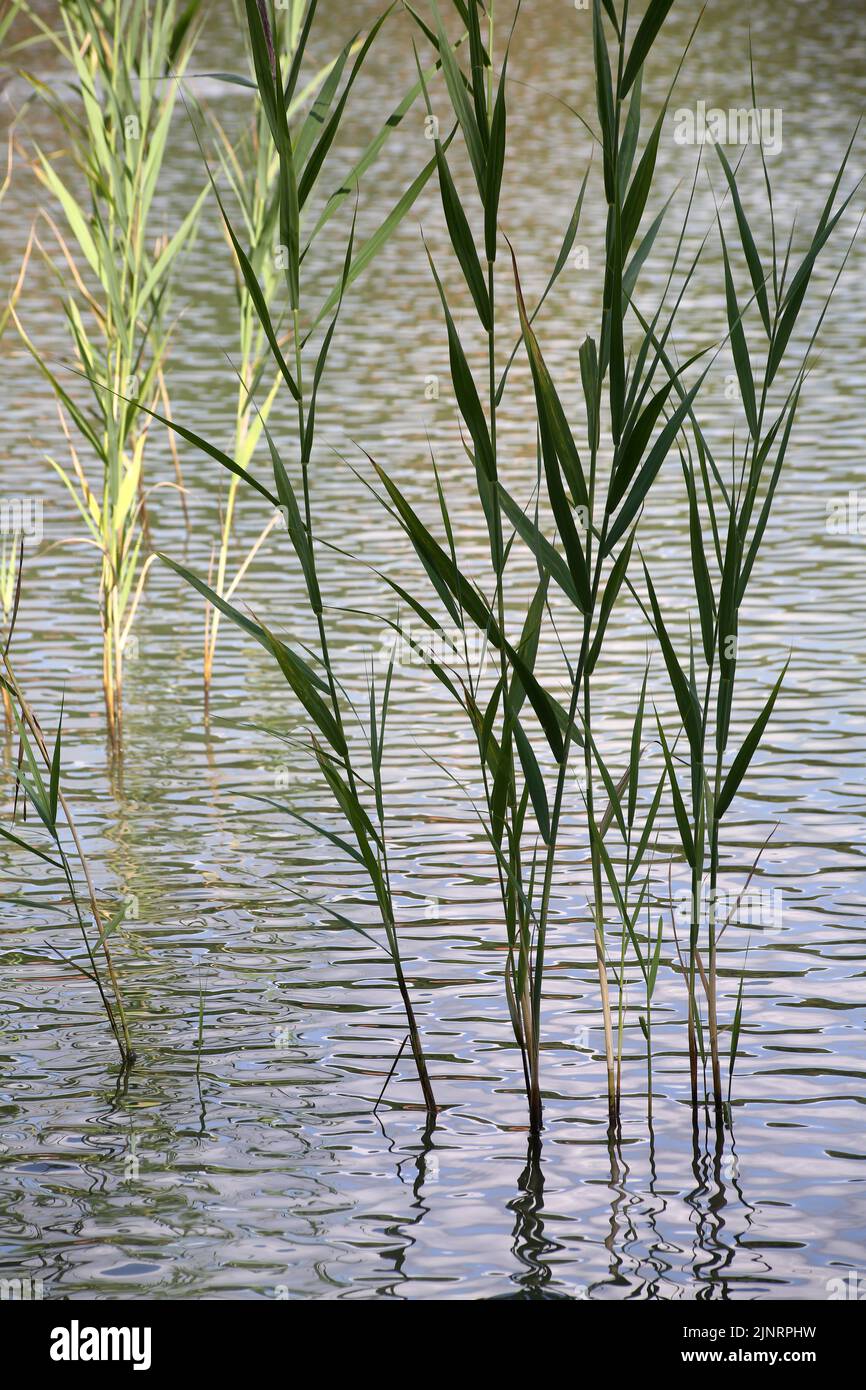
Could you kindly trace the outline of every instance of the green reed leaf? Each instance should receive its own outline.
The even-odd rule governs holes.
[[[422,523],[397,486],[371,457],[371,463],[395,507],[405,531],[422,561],[452,593],[477,627],[486,634],[497,649],[504,651],[521,682],[557,760],[561,760],[564,753],[560,713],[551,697],[543,689],[520,655],[501,633],[494,616],[488,605]]]
[[[646,663],[639,700],[634,720],[630,745],[627,811],[627,821],[630,832],[633,827],[636,813],[638,788],[640,776],[641,745],[649,670],[649,663]]]
[[[520,320],[533,377],[547,487],[558,530],[562,540],[572,577],[584,612],[591,606],[590,580],[584,550],[579,538],[571,505],[563,487],[560,466],[577,504],[588,509],[588,496],[580,459],[563,410],[527,316],[515,258],[511,250]]]
[[[627,255],[637,233],[651,191],[662,130],[666,113],[666,106],[656,121],[629,188],[623,205],[621,234],[623,255]]]
[[[619,512],[609,532],[605,548],[607,553],[616,545],[638,513],[685,419],[688,414],[707,374],[707,368],[674,412],[640,469],[634,483]]]
[[[508,56],[506,52],[501,73],[492,115],[486,172],[486,184],[483,197],[485,218],[485,248],[487,260],[491,263],[495,262],[497,250],[497,221],[506,150],[506,127],[507,119],[506,96],[506,79]]]
[[[754,380],[741,312],[738,303],[724,234],[719,223],[724,266],[727,314],[731,346],[738,380],[751,436],[756,441],[759,430]]]
[[[486,127],[482,133],[466,88],[466,83],[443,28],[438,6],[434,0],[432,4],[438,39],[438,49],[442,62],[445,79],[454,112],[464,137],[479,192],[483,198],[486,172]]]
[[[677,777],[673,759],[660,721],[656,713],[656,720],[671,792],[676,822],[684,856],[691,867],[695,866],[696,860],[694,839]]]
[[[614,104],[610,63],[601,14],[600,0],[593,0],[593,44],[596,81],[596,100],[602,136],[605,193],[608,204],[613,205],[616,200],[615,168],[617,154],[616,145]]]
[[[711,663],[714,644],[715,624],[715,600],[707,566],[705,542],[697,498],[694,476],[683,460],[683,466],[689,504],[689,526],[692,569],[699,614],[704,655],[707,665]]]
[[[339,100],[318,141],[311,152],[298,184],[297,198],[299,208],[303,208],[316,183],[327,155],[337,134],[349,96],[359,73],[377,36],[392,7],[381,15],[371,27],[360,49]]]
[[[510,523],[533,553],[540,568],[549,573],[577,609],[582,610],[580,600],[567,563],[534,522],[499,482],[497,488],[503,512]]]
[[[789,665],[787,661],[765,705],[736,756],[726,777],[716,805],[716,817],[719,822],[730,806],[749,767],[771,716]]]
[[[690,684],[680,666],[666,628],[648,570],[644,563],[644,573],[653,613],[657,636],[676,702],[689,741],[694,761],[701,762],[701,721],[699,708]]]
[[[633,532],[615,561],[604,589],[595,635],[586,663],[586,674],[591,675],[596,666],[602,650],[604,638],[612,611],[620,592],[628,570],[634,538]]]
[[[636,80],[641,69],[656,40],[660,30],[673,5],[673,0],[651,0],[643,17],[631,46],[618,92],[619,99],[623,100]]]
[[[768,339],[772,337],[772,330],[768,300],[766,279],[758,250],[743,207],[735,175],[721,145],[716,143],[714,147],[724,172],[732,198],[744,253],[747,263],[756,299]]]
[[[544,780],[536,757],[529,740],[519,721],[514,724],[515,742],[535,815],[544,844],[550,844],[551,835],[550,812]]]
[[[490,304],[487,287],[470,227],[450,172],[447,161],[437,140],[437,161],[442,202],[450,240],[472,296],[481,323],[486,332],[490,331],[492,324]]]

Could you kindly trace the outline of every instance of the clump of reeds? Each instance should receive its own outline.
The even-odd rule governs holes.
[[[679,364],[671,349],[679,311],[706,244],[680,269],[694,187],[659,305],[646,317],[636,301],[641,276],[667,208],[663,207],[639,237],[651,194],[660,137],[679,67],[640,154],[643,73],[671,5],[652,2],[631,34],[628,3],[592,5],[598,127],[607,215],[602,311],[597,335],[587,337],[579,349],[584,445],[569,420],[524,301],[516,252],[510,248],[517,305],[537,408],[538,471],[528,507],[511,496],[501,481],[497,425],[513,356],[498,370],[494,269],[498,239],[498,204],[506,146],[506,54],[498,86],[493,82],[493,6],[472,0],[454,7],[469,30],[469,72],[459,69],[434,2],[435,30],[418,21],[442,54],[449,97],[475,182],[484,239],[476,243],[442,143],[436,145],[445,224],[489,354],[484,387],[474,374],[438,270],[430,262],[445,317],[455,398],[477,489],[477,517],[489,536],[491,588],[460,570],[447,503],[436,476],[445,542],[440,543],[377,463],[385,504],[408,536],[457,635],[479,628],[500,660],[494,689],[483,692],[442,665],[430,665],[473,722],[486,798],[486,830],[496,857],[507,937],[506,996],[524,1067],[531,1129],[540,1128],[539,1047],[544,969],[556,864],[561,852],[570,749],[581,749],[585,772],[581,789],[591,860],[591,931],[596,953],[611,1121],[617,1120],[621,1098],[626,952],[634,953],[645,987],[644,1029],[651,1067],[651,1010],[661,951],[661,925],[638,935],[638,915],[650,902],[647,876],[632,903],[628,893],[648,849],[665,782],[660,780],[642,834],[635,835],[635,791],[640,776],[643,693],[626,770],[618,780],[604,764],[594,734],[593,680],[617,602],[627,589],[640,604],[671,678],[690,759],[693,827],[689,830],[670,742],[658,725],[675,817],[698,886],[706,857],[713,892],[719,869],[719,828],[773,710],[778,684],[725,777],[738,616],[772,500],[802,382],[803,365],[778,416],[769,416],[769,388],[783,360],[816,258],[846,206],[832,212],[842,170],[800,270],[785,282],[790,252],[772,271],[774,310],[770,311],[766,276],[746,223],[734,173],[719,151],[767,341],[767,375],[755,387],[726,245],[722,239],[729,331]],[[679,667],[651,584],[649,606],[640,601],[629,573],[636,534],[658,472],[676,450],[683,459],[693,524],[692,547],[708,676],[702,707],[692,661],[688,675]],[[749,420],[749,440],[739,477],[728,488],[698,423],[699,396],[711,364],[731,344]],[[717,991],[717,933],[711,921],[705,967],[694,920],[688,949],[689,1033],[694,1101],[702,1031],[696,1004],[697,974],[704,983],[715,1102],[721,1104]],[[518,542],[529,548],[539,576],[529,612],[514,612],[505,569]],[[545,621],[567,669],[565,707],[538,681],[534,666]],[[714,652],[718,652],[715,759],[704,768]],[[576,629],[562,637],[549,602],[552,585],[568,599]],[[618,966],[609,954],[605,926],[608,896],[621,932]],[[625,861],[615,865],[604,840],[614,822],[624,839]],[[707,491],[712,543],[700,533],[697,486]],[[437,629],[441,621],[421,594],[409,596],[414,612]],[[706,570],[705,550],[719,558],[718,599]],[[742,1018],[742,991],[733,1026],[734,1056]],[[690,466],[689,432],[696,436],[699,465]],[[599,781],[608,799],[601,817],[595,803]],[[719,508],[726,509],[727,544],[720,537]],[[541,523],[541,504],[553,523],[553,538]],[[553,756],[552,790],[543,768]]]
[[[70,462],[51,461],[75,505],[82,528],[82,542],[96,548],[100,562],[99,597],[103,650],[102,675],[109,734],[116,743],[121,735],[124,655],[151,558],[147,553],[146,419],[137,408],[137,401],[168,405],[163,370],[170,337],[169,284],[179,256],[191,242],[205,190],[193,202],[178,226],[167,235],[155,203],[181,76],[188,65],[196,32],[199,0],[185,6],[178,0],[79,0],[59,5],[60,28],[56,31],[27,0],[18,0],[19,7],[62,58],[61,78],[75,94],[72,99],[31,72],[24,75],[54,113],[65,136],[68,164],[36,147],[33,169],[60,217],[47,206],[40,211],[60,262],[36,239],[49,268],[58,278],[72,358],[68,364],[55,364],[29,335],[24,321],[15,316],[22,338],[56,397]],[[89,401],[82,400],[67,369],[72,365],[89,384]]]
[[[135,1060],[120,981],[112,952],[111,938],[124,918],[125,906],[109,915],[99,901],[91,868],[63,785],[62,768],[63,732],[62,705],[54,741],[50,744],[14,669],[10,649],[21,596],[20,554],[10,625],[0,652],[0,683],[13,720],[18,750],[13,770],[14,793],[12,823],[23,822],[16,830],[0,826],[0,838],[35,861],[41,874],[50,869],[59,873],[74,925],[79,928],[86,960],[71,959],[55,946],[50,947],[70,969],[89,978],[97,990],[125,1069]],[[28,804],[36,814],[38,831],[44,836],[40,843],[29,829],[25,838],[24,824]],[[28,903],[16,895],[6,895],[7,906],[45,905]]]
[[[748,286],[743,291],[721,213],[718,220],[729,340],[740,390],[739,413],[730,462],[715,457],[697,415],[691,408],[680,454],[689,507],[691,564],[699,640],[690,640],[686,663],[680,660],[668,633],[670,618],[647,573],[645,577],[658,640],[685,735],[682,779],[659,724],[682,853],[691,873],[691,921],[683,965],[688,980],[691,1090],[695,1107],[699,1098],[699,1058],[711,1066],[710,1097],[720,1118],[725,1095],[718,993],[718,946],[736,911],[737,901],[723,918],[716,909],[725,822],[743,782],[747,778],[780,694],[787,667],[768,681],[768,695],[758,715],[749,716],[742,736],[737,735],[734,697],[741,646],[741,615],[779,485],[815,342],[853,242],[849,246],[794,364],[792,348],[816,265],[860,184],[840,199],[840,188],[853,146],[853,139],[833,179],[819,221],[795,270],[793,224],[785,237],[777,224],[772,185],[763,144],[760,148],[770,227],[770,246],[760,251],[741,198],[736,175],[721,145],[715,146],[729,209]],[[742,1024],[743,975],[730,1028],[728,1098]],[[757,869],[759,852],[745,888]],[[757,109],[753,71],[752,98]]]
[[[652,249],[662,216],[657,216],[638,243],[637,236],[650,193],[666,102],[637,161],[641,116],[641,72],[666,14],[653,5],[629,45],[626,12],[619,22],[611,4],[603,7],[615,31],[615,77],[611,67],[602,9],[596,0],[593,21],[601,151],[608,216],[602,314],[597,336],[587,338],[579,350],[585,444],[579,445],[539,343],[524,297],[515,249],[508,247],[522,337],[534,387],[538,448],[534,496],[527,505],[512,497],[501,480],[497,425],[514,353],[499,367],[494,268],[501,240],[497,210],[507,143],[506,51],[494,100],[492,70],[493,7],[488,6],[485,48],[482,4],[471,0],[464,9],[469,32],[470,73],[460,71],[434,4],[436,32],[426,31],[442,55],[448,92],[474,175],[484,229],[483,244],[476,246],[441,143],[436,149],[445,220],[456,260],[468,285],[488,354],[486,392],[475,380],[439,274],[433,269],[445,316],[455,396],[477,487],[478,516],[488,532],[493,590],[490,598],[459,568],[445,497],[439,489],[447,547],[442,547],[378,465],[388,504],[408,535],[457,631],[479,628],[499,657],[498,680],[482,706],[472,685],[455,686],[449,672],[438,671],[474,723],[485,790],[487,831],[497,862],[507,936],[506,997],[524,1067],[531,1129],[538,1131],[542,1121],[539,1063],[545,952],[567,800],[571,751],[581,749],[585,775],[581,793],[589,829],[592,917],[589,924],[596,957],[603,1020],[610,1116],[618,1114],[619,1082],[605,930],[603,843],[597,825],[591,679],[603,653],[605,636],[628,572],[637,519],[703,379],[701,375],[655,436],[655,428],[675,382],[692,363],[671,371],[661,389],[651,390],[677,310],[668,315],[656,340],[661,305],[640,346],[629,378],[622,327],[642,268]],[[570,607],[574,628],[560,646],[568,700],[563,705],[539,682],[534,669],[545,619],[557,635],[550,603],[550,587],[557,586]],[[515,612],[505,568],[517,544],[527,547],[539,574],[536,593],[527,613]],[[552,278],[563,268],[577,232],[585,180]],[[550,788],[536,741],[540,733],[555,768]],[[540,506],[553,518],[553,540],[544,532]],[[439,625],[418,598],[414,609]],[[604,474],[605,447],[613,460]]]
[[[252,451],[235,458],[181,425],[173,427],[282,514],[319,640],[303,653],[229,603],[229,595],[169,561],[214,607],[259,641],[276,661],[303,712],[311,755],[349,834],[317,828],[367,875],[382,922],[427,1110],[435,1114],[433,1094],[401,955],[389,869],[383,774],[393,663],[379,693],[372,678],[363,715],[349,702],[332,659],[330,617],[322,589],[311,480],[317,397],[345,294],[435,171],[454,263],[471,299],[477,339],[457,327],[447,271],[428,257],[443,314],[460,435],[489,556],[484,574],[467,573],[435,458],[430,483],[439,521],[427,526],[381,462],[371,459],[374,489],[392,523],[408,537],[427,579],[423,588],[385,576],[403,611],[452,641],[448,658],[427,663],[468,720],[475,739],[483,825],[499,887],[505,948],[504,995],[523,1069],[530,1130],[537,1135],[543,1121],[541,1061],[545,967],[558,942],[551,925],[571,826],[580,826],[589,861],[586,937],[596,960],[610,1124],[618,1122],[623,1088],[628,976],[638,973],[643,998],[638,1017],[646,1045],[648,1110],[652,1111],[653,1002],[665,944],[653,886],[662,813],[671,811],[692,876],[694,910],[685,948],[674,942],[687,983],[692,1101],[698,1106],[698,1058],[710,1057],[714,1106],[722,1097],[716,923],[702,942],[697,905],[705,873],[715,889],[721,860],[721,827],[774,709],[778,682],[733,758],[729,756],[739,614],[768,519],[808,364],[808,352],[778,405],[771,399],[817,259],[850,199],[834,210],[844,163],[806,257],[791,274],[792,238],[779,261],[775,231],[769,272],[748,227],[735,174],[722,153],[723,205],[733,211],[753,294],[741,300],[720,222],[728,330],[680,362],[673,349],[680,310],[708,240],[684,258],[700,161],[658,303],[641,307],[641,278],[669,205],[650,210],[659,142],[682,59],[644,139],[642,79],[672,5],[652,0],[637,24],[630,23],[628,1],[594,0],[592,15],[597,107],[594,129],[607,219],[599,323],[577,348],[582,408],[571,419],[545,354],[536,320],[576,241],[588,176],[583,180],[544,296],[529,310],[520,274],[528,251],[510,245],[500,225],[500,197],[508,149],[508,35],[497,74],[494,5],[453,0],[463,34],[452,42],[435,2],[432,25],[410,10],[434,58],[415,86],[433,113],[428,84],[441,69],[455,128],[435,142],[434,155],[375,235],[358,251],[349,229],[324,304],[308,302],[304,253],[384,143],[384,129],[306,235],[303,213],[341,123],[346,96],[379,26],[364,39],[341,95],[339,63],[308,115],[290,121],[316,5],[311,1],[300,27],[281,33],[267,4],[246,0],[258,94],[276,164],[275,210],[286,273],[281,312],[217,195],[246,293],[298,422],[290,457],[273,436],[257,394],[262,372],[240,399],[269,451],[273,487],[254,476]],[[680,728],[649,721],[646,678],[640,692],[625,769],[612,767],[599,746],[599,671],[625,597],[638,605],[675,697]],[[700,643],[681,664],[664,607],[644,566],[645,601],[635,572],[641,526],[662,468],[679,458],[687,490]],[[714,360],[729,346],[734,355],[748,429],[741,462],[728,482],[699,422],[701,391]],[[504,482],[503,417],[509,408],[511,369],[522,348],[532,380],[537,446],[534,474],[517,497]],[[529,605],[516,603],[511,567],[522,553],[538,574]],[[766,341],[766,360],[757,378],[746,334],[751,306],[756,306]],[[451,165],[458,131],[472,175],[471,207],[458,191]],[[658,743],[661,770],[643,807],[639,796],[648,742]],[[494,675],[485,682],[469,662],[479,633],[495,656]],[[554,647],[566,696],[541,677],[540,655]],[[743,988],[731,1022],[731,1075],[742,1025]],[[503,302],[517,309],[519,342],[503,324]]]

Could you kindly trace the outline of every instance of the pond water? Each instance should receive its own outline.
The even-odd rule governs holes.
[[[653,1127],[649,1129],[636,980],[626,1036],[621,1135],[609,1138],[597,982],[587,908],[588,858],[577,789],[567,808],[568,849],[558,877],[542,1033],[546,1125],[540,1147],[528,1143],[520,1067],[502,994],[503,939],[493,863],[473,810],[448,778],[474,776],[470,736],[421,667],[398,671],[386,770],[402,943],[443,1113],[428,1131],[406,1053],[375,1116],[372,1108],[404,1038],[403,1016],[383,952],[295,899],[294,888],[372,923],[363,887],[325,841],[249,797],[270,794],[313,816],[326,804],[298,749],[256,726],[292,733],[301,721],[264,652],[224,624],[208,718],[201,692],[202,605],[159,563],[151,571],[127,676],[123,761],[110,760],[104,735],[94,551],[60,542],[81,532],[44,455],[64,449],[51,396],[11,328],[0,346],[0,491],[42,499],[46,540],[28,552],[16,647],[20,672],[48,729],[65,691],[67,786],[103,893],[130,905],[118,950],[139,1060],[122,1081],[92,985],[63,966],[52,949],[78,949],[48,910],[59,890],[14,853],[0,856],[5,892],[20,891],[47,909],[2,907],[0,1015],[0,1277],[40,1280],[45,1297],[438,1298],[822,1298],[863,1264],[866,1233],[864,974],[866,967],[866,647],[862,618],[866,536],[828,532],[827,504],[864,486],[866,295],[862,244],[855,247],[824,331],[745,619],[737,718],[753,718],[790,651],[792,670],[728,834],[725,880],[739,887],[774,825],[756,880],[774,904],[773,920],[751,932],[743,1037],[730,1132],[691,1125],[681,983],[667,926],[657,1003]],[[429,190],[347,302],[321,401],[313,496],[323,535],[367,564],[322,551],[323,581],[336,628],[336,658],[349,690],[359,695],[391,608],[369,565],[405,577],[412,569],[406,548],[344,461],[359,443],[392,471],[425,516],[434,517],[427,435],[453,501],[460,555],[477,572],[485,555],[447,384],[447,345],[420,243],[420,223],[467,322],[435,194]],[[813,228],[866,94],[860,3],[715,0],[689,54],[674,105],[749,106],[749,26],[762,105],[783,111],[783,148],[772,160],[779,222]],[[524,9],[513,53],[511,156],[501,214],[531,297],[550,273],[590,151],[590,138],[562,103],[593,115],[591,18],[564,0],[536,0]],[[232,264],[211,204],[174,300],[182,312],[169,373],[175,417],[225,445],[232,435],[236,341]],[[577,346],[594,327],[605,215],[594,179],[578,237],[589,265],[566,270],[540,322],[543,346],[570,403],[577,399]],[[218,466],[183,447],[191,527],[168,491],[153,496],[154,545],[206,573],[225,485]],[[388,24],[354,96],[355,114],[333,159],[333,182],[412,81],[410,29],[399,17]],[[660,589],[688,614],[687,512],[676,460],[668,461],[641,542]],[[623,758],[647,648],[640,617],[624,610],[597,686],[605,749]],[[247,605],[296,642],[311,640],[297,569],[274,531],[243,585]],[[420,110],[396,132],[360,199],[359,234],[375,225],[428,155]],[[654,305],[697,155],[676,142],[672,112],[662,140],[656,206],[679,187],[642,291]],[[528,372],[517,360],[501,434],[508,475],[525,498],[536,466]],[[20,309],[29,333],[58,361],[70,360],[54,280],[35,260]],[[714,249],[685,301],[678,351],[724,328],[723,280]],[[4,289],[13,282],[40,197],[23,164],[0,211]],[[204,175],[185,114],[178,113],[161,194],[167,222],[183,213]],[[193,66],[197,74],[242,67],[243,39],[223,8],[213,4]],[[645,88],[654,107],[695,16],[677,5]],[[721,358],[706,402],[707,427],[720,442],[731,432],[730,361]],[[721,958],[721,1018],[730,1024],[748,930],[727,934]],[[239,131],[248,100],[239,89],[197,76],[195,93]],[[377,11],[354,3],[325,5],[321,52]],[[43,109],[31,105],[16,127],[21,142],[58,140]],[[268,514],[244,497],[238,517],[237,556],[255,539]],[[746,198],[765,236],[757,150],[744,161]],[[693,214],[696,239],[713,223],[712,191],[701,175]],[[845,250],[841,239],[815,282],[817,307]],[[165,441],[152,436],[150,478],[170,475]],[[0,102],[3,138],[22,96],[11,79]],[[664,895],[673,837],[668,828],[655,892]],[[12,808],[11,743],[7,741],[2,813]],[[324,285],[341,250],[330,248],[314,266]],[[512,582],[528,602],[533,576],[526,563]],[[662,671],[653,671],[653,696],[668,709]],[[443,382],[439,402],[424,399],[429,375]]]

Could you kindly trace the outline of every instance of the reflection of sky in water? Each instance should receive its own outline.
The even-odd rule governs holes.
[[[105,886],[138,900],[123,955],[141,1061],[124,1095],[114,1096],[108,1049],[87,982],[72,981],[35,930],[4,937],[0,1162],[4,1175],[0,1269],[44,1277],[48,1292],[494,1296],[522,1284],[577,1297],[694,1296],[700,1284],[725,1281],[732,1296],[824,1294],[826,1280],[862,1261],[864,716],[863,537],[828,534],[827,503],[862,485],[864,281],[857,247],[827,324],[743,624],[738,698],[742,729],[791,650],[793,663],[770,730],[732,822],[725,881],[740,882],[777,821],[756,881],[784,903],[778,931],[753,931],[733,1151],[690,1131],[681,982],[665,968],[656,993],[655,1145],[646,1140],[643,1047],[634,1011],[627,1034],[622,1149],[611,1154],[606,1141],[594,959],[584,919],[587,872],[576,782],[549,946],[543,1075],[549,1096],[542,1159],[527,1154],[520,1077],[502,995],[502,944],[489,855],[476,820],[423,747],[459,776],[472,775],[472,745],[437,688],[416,666],[398,674],[387,782],[406,953],[445,1114],[425,1139],[409,1064],[400,1064],[378,1126],[369,1112],[404,1034],[385,959],[362,938],[323,928],[289,893],[324,894],[360,922],[373,917],[350,873],[304,830],[250,809],[247,792],[278,795],[305,811],[322,805],[296,749],[251,726],[294,727],[283,689],[257,648],[223,625],[211,728],[205,728],[200,686],[201,606],[155,568],[127,676],[127,754],[121,774],[104,763],[92,558],[81,546],[30,553],[18,656],[47,720],[66,688],[69,787]],[[354,439],[391,468],[423,515],[435,518],[425,433],[429,432],[453,506],[463,566],[481,574],[484,556],[447,386],[447,349],[417,233],[422,225],[466,325],[469,305],[450,264],[436,199],[428,195],[347,303],[321,399],[314,489],[326,538],[398,577],[413,573],[409,558],[333,449],[350,456]],[[779,224],[813,227],[864,95],[854,4],[744,7],[725,0],[708,10],[673,105],[748,105],[747,29],[751,24],[761,101],[784,109],[784,151],[774,163]],[[513,63],[513,159],[501,208],[529,298],[545,284],[589,153],[589,140],[551,93],[592,112],[588,16],[547,2],[542,23],[524,21]],[[231,437],[232,278],[224,239],[209,216],[176,296],[182,312],[172,373],[176,415],[223,444]],[[44,491],[46,536],[69,535],[69,510],[41,455],[59,446],[53,406],[12,336],[6,338],[0,450],[3,492]],[[540,321],[542,341],[569,406],[577,400],[577,345],[594,328],[604,214],[595,183],[579,234],[591,271],[568,270]],[[381,650],[382,587],[333,551],[322,558],[325,588],[340,617],[337,650],[349,689],[362,690],[364,656]],[[622,761],[647,644],[639,615],[621,613],[595,695],[605,754]],[[673,460],[650,504],[641,542],[660,586],[687,626],[686,513]],[[157,493],[152,516],[159,546],[205,571],[223,483],[211,463],[183,452],[194,528],[186,539],[176,503]],[[379,47],[333,170],[367,139],[413,76],[406,32],[394,21]],[[312,639],[297,574],[275,535],[244,588],[248,604],[299,641]],[[427,153],[419,117],[401,127],[360,201],[359,236],[371,230]],[[534,443],[528,374],[518,359],[500,430],[506,477],[522,501],[533,488]],[[682,358],[722,327],[724,308],[714,250],[686,297],[676,348]],[[683,180],[656,246],[655,268],[672,252],[696,158],[674,142],[673,112],[660,148],[657,205]],[[202,176],[189,127],[179,119],[164,188],[167,217],[182,209]],[[22,317],[36,340],[66,353],[48,273],[34,263]],[[33,194],[22,175],[0,210],[4,264],[14,269],[28,233]],[[706,394],[706,427],[723,454],[733,418],[724,390],[734,366],[721,354]],[[721,948],[723,1015],[729,1021],[747,932],[732,927]],[[237,41],[215,8],[198,64],[225,68]],[[746,206],[765,239],[757,151],[746,152]],[[244,98],[204,81],[196,90],[236,125]],[[715,216],[705,174],[697,185],[691,250]],[[266,519],[246,498],[240,508],[238,554]],[[335,272],[324,242],[311,263],[317,303]],[[843,254],[842,239],[814,280],[817,307]],[[514,595],[528,602],[533,567],[514,564]],[[673,16],[667,53],[685,41],[692,19]],[[640,302],[654,309],[661,284],[649,266]],[[199,990],[205,997],[204,1053],[196,1079]],[[647,81],[647,102],[662,98],[661,62]],[[152,437],[153,476],[167,459],[163,440]],[[442,382],[438,405],[423,397],[429,374]],[[556,675],[554,648],[540,656],[546,678]],[[665,685],[655,671],[652,691],[666,709]],[[513,298],[503,263],[500,299]]]

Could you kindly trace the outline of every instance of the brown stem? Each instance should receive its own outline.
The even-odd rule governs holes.
[[[612,1021],[604,946],[600,928],[597,924],[594,935],[604,1024],[608,1093],[610,1122],[615,1122],[619,1108],[619,1096],[616,1085],[614,1055]]]
[[[584,747],[586,786],[586,806],[591,838],[590,846],[593,888],[594,937],[604,1026],[609,1114],[612,1123],[617,1118],[619,1106],[619,1094],[616,1082],[616,1073],[612,1023],[603,933],[604,911],[601,860],[593,829],[594,825],[594,806],[592,756],[589,732],[591,728],[591,690],[589,673],[584,674],[584,722],[585,732]]]
[[[688,1030],[689,1056],[690,1066],[692,1104],[693,1108],[697,1114],[698,1100],[698,1060],[694,1016],[691,999],[689,1005]]]
[[[530,1132],[533,1137],[538,1137],[543,1129],[543,1107],[540,1088],[537,1062],[538,1058],[536,1053],[533,1062],[530,1079],[529,1104],[529,1116]]]
[[[428,1115],[431,1119],[435,1119],[437,1107],[430,1080],[413,1007],[400,961],[395,958],[394,965],[396,979],[403,1003],[408,1025],[411,1046],[419,1081]]]
[[[714,1102],[717,1114],[721,1112],[723,1100],[717,1017],[717,949],[715,916],[719,853],[718,826],[714,824],[711,846],[711,861],[709,919],[709,980],[707,989],[708,1011],[708,1026],[710,1037],[714,1095]],[[720,783],[721,756],[720,755],[716,775],[717,796]]]

